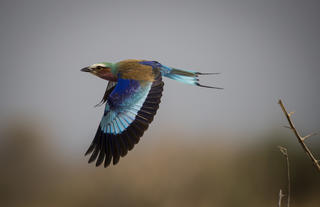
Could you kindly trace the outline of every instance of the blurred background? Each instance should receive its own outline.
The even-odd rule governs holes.
[[[319,91],[320,87],[320,21],[320,1],[278,0],[152,1],[93,1],[67,0],[46,1],[34,0],[1,0],[0,5],[0,60],[1,64],[0,87],[0,206],[204,206],[277,206],[279,189],[286,191],[286,170],[285,159],[278,150],[278,145],[287,147],[291,166],[292,182],[292,206],[314,207],[320,205],[320,176],[298,144],[292,132],[282,127],[287,123],[277,102],[282,97],[288,110],[296,112],[292,118],[300,132],[304,134],[320,131]],[[84,157],[84,153],[91,142],[101,118],[104,107],[94,108],[104,94],[107,82],[79,71],[83,67],[102,61],[116,62],[128,58],[156,60],[168,66],[204,72],[222,72],[217,76],[204,77],[202,84],[224,87],[224,90],[212,90],[185,85],[166,79],[162,102],[153,122],[139,143],[118,165],[104,169],[87,164],[88,157]],[[320,158],[320,136],[311,138],[307,142],[316,157]]]

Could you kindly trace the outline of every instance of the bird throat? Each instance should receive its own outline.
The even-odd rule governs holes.
[[[96,75],[103,79],[110,81],[114,81],[115,82],[117,81],[117,77],[115,76],[110,72],[103,72],[105,71],[101,72],[98,74]]]

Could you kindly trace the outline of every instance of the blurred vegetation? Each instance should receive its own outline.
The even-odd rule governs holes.
[[[260,206],[277,206],[279,189],[286,191],[286,172],[285,161],[277,146],[281,145],[287,147],[291,166],[292,182],[292,206],[314,207],[320,205],[320,176],[290,133],[271,131],[246,140],[241,139],[228,141],[228,137],[207,134],[200,139],[185,139],[183,134],[177,134],[166,137],[160,136],[152,143],[147,146],[137,147],[116,166],[112,166],[108,168],[98,168],[87,164],[83,155],[79,155],[80,162],[74,163],[67,157],[59,157],[62,153],[57,146],[53,148],[47,140],[54,139],[51,135],[25,122],[16,122],[1,131],[0,160],[1,164],[0,177],[0,206],[28,207],[73,206],[81,207],[94,206],[201,206]],[[318,156],[320,151],[319,144],[311,148]]]

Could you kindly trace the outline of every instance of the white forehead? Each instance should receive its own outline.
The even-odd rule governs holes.
[[[98,66],[105,67],[105,65],[101,63],[96,63],[98,64],[94,64],[88,67],[91,69],[98,67]]]

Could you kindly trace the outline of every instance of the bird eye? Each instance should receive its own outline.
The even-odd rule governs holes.
[[[101,66],[97,66],[97,67],[95,68],[99,70],[103,68]]]

